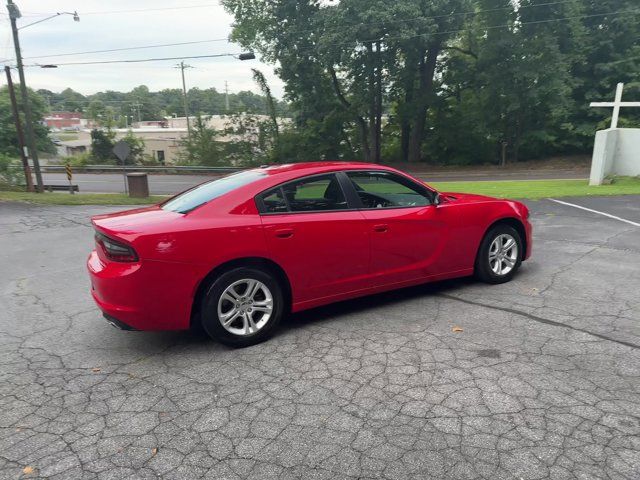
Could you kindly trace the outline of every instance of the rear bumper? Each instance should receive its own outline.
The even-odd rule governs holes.
[[[91,292],[94,300],[109,322],[120,328],[128,330],[184,330],[190,327],[191,308],[198,278],[198,269],[190,265],[186,264],[152,261],[143,261],[132,263],[104,262],[95,250],[88,256],[87,265],[91,282]]]
[[[131,331],[136,331],[136,329],[117,319],[103,312],[103,316],[107,322],[115,328],[122,330]]]

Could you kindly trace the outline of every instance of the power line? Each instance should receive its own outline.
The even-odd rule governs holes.
[[[29,57],[25,57],[25,59],[35,59],[46,58],[81,55],[99,53],[107,53],[143,49],[167,47],[189,45],[219,42],[224,41],[230,43],[228,38],[219,38],[217,39],[179,42],[175,43],[158,44],[139,46],[107,49],[77,52],[33,56]]]
[[[226,53],[222,54],[204,55],[190,56],[168,57],[155,58],[139,59],[117,60],[100,61],[78,62],[59,63],[55,65],[57,66],[91,65],[104,64],[127,63],[138,63],[158,61],[193,59],[209,58],[228,57],[234,57],[240,55],[240,53]],[[32,65],[24,65],[27,67],[42,67],[42,65],[34,64]]]
[[[206,3],[208,4],[187,5],[171,7],[163,7],[151,8],[122,10],[100,11],[95,11],[81,12],[81,16],[90,15],[105,15],[109,14],[132,13],[139,13],[157,11],[180,10],[202,8],[215,6],[219,6],[219,3]],[[46,13],[42,12],[38,13],[34,12],[26,12],[24,16],[40,16],[49,15],[52,13]]]
[[[599,14],[583,15],[568,17],[563,17],[555,19],[549,19],[526,22],[519,22],[515,24],[508,24],[480,27],[480,30],[489,30],[503,28],[520,27],[526,25],[532,25],[550,23],[568,20],[581,19],[600,17],[611,15],[629,14],[640,13],[640,9],[635,9],[633,10],[619,11]],[[387,40],[402,40],[434,35],[441,35],[464,32],[473,30],[467,28],[452,30],[440,32],[413,35],[408,37],[387,37],[380,39],[376,39],[361,41],[364,43]]]
[[[55,54],[45,54],[36,56],[26,57],[24,59],[34,59],[80,55],[98,53],[105,53],[143,49],[200,44],[218,42],[223,42],[231,43],[228,38],[213,39],[161,44],[156,44],[131,47],[115,48],[100,50],[74,52]],[[474,15],[509,9],[512,7],[499,7],[491,9],[462,12],[455,12],[448,14],[433,16],[419,16],[408,19],[397,19],[389,21],[372,23],[363,22],[347,25],[346,27],[369,26],[375,26],[392,24],[401,22],[418,21],[443,18],[462,15]],[[576,0],[559,0],[552,2],[522,6],[517,10],[547,6],[564,4],[573,2]],[[308,29],[294,30],[294,33],[313,33],[313,31]],[[341,26],[333,29],[327,29],[324,33],[341,30],[346,26]],[[181,7],[159,8],[158,10],[167,10]],[[193,8],[198,6],[184,7],[185,8]],[[144,9],[139,10],[144,12]]]
[[[624,14],[633,14],[640,13],[640,9],[617,11],[604,13],[547,19],[527,22],[520,22],[516,24],[506,24],[487,26],[480,29],[483,30],[490,30],[504,28],[521,27],[527,25],[533,25],[549,23],[575,19],[582,19]],[[238,55],[239,54],[226,53],[225,54],[171,57],[140,59],[77,62],[59,63],[58,66],[89,65],[123,63],[137,63],[158,61],[175,60],[209,58],[213,58]],[[472,31],[468,28],[457,29],[439,32],[433,32],[408,36],[398,36],[394,37],[390,36],[359,41],[359,43],[365,44],[370,42],[396,40],[409,40],[415,38],[428,36],[445,35],[469,31]],[[103,53],[107,51],[117,51],[146,47],[129,47],[121,49],[113,49],[85,53]],[[352,42],[343,42],[333,45],[347,45]],[[566,0],[562,2],[554,2],[552,4],[567,3]],[[31,67],[38,67],[42,65],[27,65]],[[180,44],[188,44],[192,42],[180,42]],[[164,44],[167,46],[172,46],[175,44]],[[65,55],[72,55],[70,54],[60,54],[60,56]],[[157,46],[149,46],[149,48],[154,48]],[[42,58],[43,56],[29,58]],[[538,4],[539,7],[544,4]],[[297,52],[306,50],[302,49]],[[163,45],[156,45],[159,47]]]

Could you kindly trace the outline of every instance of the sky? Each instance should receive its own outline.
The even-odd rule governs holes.
[[[60,12],[77,12],[81,20],[76,23],[70,15],[62,15],[19,31],[24,65],[59,64],[63,63],[240,53],[244,50],[238,45],[226,41],[232,29],[233,17],[226,12],[218,1],[196,0],[108,0],[14,0],[23,15],[18,21],[18,28]],[[26,84],[35,89],[46,89],[57,92],[69,87],[84,95],[106,90],[127,91],[143,83],[153,91],[169,88],[182,88],[180,70],[173,67],[181,60],[141,63],[94,65],[61,65],[55,69],[43,69],[37,66],[25,68]],[[252,79],[251,68],[257,68],[265,74],[274,95],[281,99],[283,92],[283,82],[273,73],[273,66],[264,64],[259,60],[241,61],[231,57],[209,59],[184,59],[193,68],[185,70],[187,87],[214,88],[223,92],[226,80],[232,93],[244,90],[259,91]],[[0,64],[15,65],[15,56],[8,16],[3,6],[0,15]],[[88,53],[80,55],[52,56],[59,54],[184,42],[198,42],[210,40],[222,40],[188,45],[152,48],[106,53]],[[2,74],[0,82],[7,82]]]

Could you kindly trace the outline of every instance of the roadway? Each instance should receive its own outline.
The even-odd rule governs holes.
[[[439,172],[418,171],[414,173],[424,180],[436,182],[451,181],[541,180],[548,179],[588,179],[588,171],[584,169],[568,169],[564,170],[552,169],[541,169],[537,170],[473,171]],[[179,175],[149,174],[149,183],[150,193],[160,195],[178,193],[215,177],[215,175]],[[76,173],[73,177],[73,183],[78,185],[81,193],[124,193],[123,175],[108,173],[103,174],[95,173]],[[68,185],[65,173],[43,173],[44,184],[59,185]]]

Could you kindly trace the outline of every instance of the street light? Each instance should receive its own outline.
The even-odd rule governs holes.
[[[183,103],[187,128],[187,135],[189,139],[191,136],[191,127],[189,117],[188,101],[186,85],[184,72],[185,68],[195,68],[191,66],[184,64],[184,61],[181,61],[180,64],[176,65],[175,68],[179,68],[181,71],[183,91]],[[242,61],[251,60],[256,58],[254,52],[245,52],[239,54],[236,58]],[[226,98],[227,106],[228,104],[228,92]]]
[[[32,23],[19,27],[18,30],[21,30],[28,27],[36,24],[41,23],[50,19],[55,18],[62,15],[70,15],[74,18],[72,19],[76,22],[79,22],[80,20],[79,16],[76,10],[75,12],[58,12],[53,15],[50,16]],[[17,6],[14,5],[17,10]]]
[[[18,6],[11,0],[7,0],[7,9],[9,14],[16,56],[17,67],[20,81],[20,87],[25,119],[25,124],[27,135],[28,150],[32,159],[35,173],[37,186],[36,191],[40,193],[44,191],[42,176],[37,152],[37,148],[33,125],[32,112],[27,89],[24,72],[18,33],[18,29],[16,21],[22,16]],[[21,29],[31,26],[62,15],[71,15],[76,23],[80,20],[77,12],[59,12],[54,15],[21,27]]]

